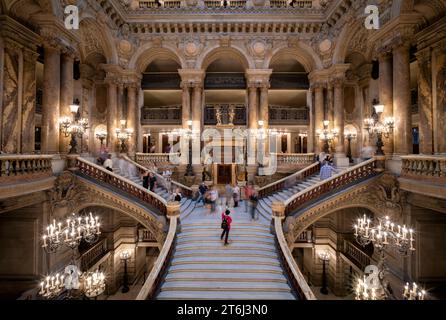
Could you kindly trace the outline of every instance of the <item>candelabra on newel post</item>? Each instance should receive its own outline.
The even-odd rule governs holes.
[[[126,144],[127,141],[132,137],[133,133],[133,128],[127,128],[126,125],[126,120],[120,120],[121,128],[116,128],[115,132],[119,141],[121,142],[120,147],[120,153],[125,153],[127,149]]]
[[[186,170],[185,176],[189,177],[193,177],[194,175],[192,163],[192,145],[193,135],[192,124],[193,124],[192,120],[187,120],[188,127],[189,128],[184,130],[184,135],[183,135],[188,142],[188,162]]]
[[[100,149],[101,151],[104,145],[104,140],[106,139],[107,135],[107,133],[105,132],[99,132],[97,133],[96,134],[96,138],[100,140]]]
[[[345,131],[344,135],[348,142],[347,151],[347,157],[349,158],[349,162],[351,163],[355,162],[353,160],[351,146],[351,142],[357,138],[357,136],[356,132],[350,131]]]
[[[384,111],[384,105],[380,104],[375,98],[373,101],[373,111],[371,117],[364,120],[364,127],[368,132],[371,138],[376,136],[377,140],[376,145],[376,155],[384,155],[383,147],[384,145],[383,141],[383,137],[388,138],[393,133],[394,125],[395,121],[393,117],[386,117],[382,123],[381,120],[381,115]]]
[[[335,129],[331,129],[330,131],[329,127],[330,121],[328,120],[324,120],[323,123],[323,129],[319,129],[316,131],[316,135],[320,140],[324,142],[323,152],[328,153],[330,152],[330,145],[333,141],[334,139],[338,137],[339,133],[339,130]]]
[[[327,282],[327,278],[326,265],[330,259],[330,255],[328,251],[324,251],[319,253],[319,257],[321,260],[323,264],[322,279],[322,286],[320,290],[321,293],[325,295],[329,294],[328,293]]]
[[[79,109],[79,102],[76,98],[71,106],[70,104],[70,110],[72,114],[72,118],[66,117],[60,119],[60,124],[61,130],[65,137],[71,136],[70,145],[70,149],[69,154],[76,154],[76,148],[77,144],[76,137],[82,138],[83,134],[87,131],[88,127],[88,120],[84,118],[80,118],[78,113]]]
[[[123,286],[121,292],[123,293],[127,293],[129,290],[128,275],[127,266],[127,262],[130,258],[130,253],[127,251],[123,251],[120,255],[121,260],[124,262],[124,271],[123,282]]]

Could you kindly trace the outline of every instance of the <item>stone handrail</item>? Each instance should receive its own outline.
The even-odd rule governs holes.
[[[51,176],[52,174],[52,155],[17,155],[8,154],[4,155],[0,155],[0,181],[3,183],[10,182],[17,182],[22,180],[33,179]]]
[[[371,176],[376,174],[375,167],[376,169],[376,159],[370,159],[346,170],[328,179],[318,183],[309,188],[303,190],[284,202],[285,208],[285,214],[288,215],[292,213],[297,209],[306,203],[319,197],[331,191],[347,185],[357,180]]]
[[[127,156],[123,154],[123,158],[136,166],[140,173],[143,173],[148,170],[153,173],[156,177],[158,181],[162,181],[168,192],[169,191],[170,192],[169,184],[163,176],[153,170],[142,165],[132,160]],[[170,183],[177,188],[181,189],[181,193],[187,197],[192,197],[193,195],[193,190],[189,187],[182,184],[176,181],[172,180],[171,179]]]
[[[314,174],[320,171],[320,162],[315,162],[309,166],[291,175],[263,187],[258,190],[259,197],[262,198],[270,195],[274,193],[296,184],[298,180],[301,180]]]
[[[89,249],[86,252],[82,253],[80,258],[81,262],[81,270],[87,270],[92,267],[95,263],[107,253],[107,238],[105,238],[96,243]]]
[[[316,300],[316,298],[306,281],[298,267],[296,262],[293,257],[290,249],[285,239],[282,226],[282,217],[274,216],[274,223],[275,229],[276,239],[278,246],[280,256],[281,256],[283,265],[288,274],[289,278],[298,294],[300,299],[307,300]]]
[[[277,163],[280,164],[289,164],[304,165],[313,163],[313,162],[315,158],[315,154],[313,153],[304,154],[292,153],[278,153],[274,154],[274,153],[271,155],[275,155],[277,159]]]
[[[446,179],[446,156],[440,156],[410,155],[408,156],[402,156],[402,165],[401,176],[405,177],[425,179]]]
[[[366,266],[370,265],[370,257],[362,251],[356,246],[352,243],[350,241],[344,240],[344,248],[343,252],[347,258],[352,259],[358,264],[360,264],[358,266],[362,271]]]
[[[107,183],[141,200],[151,206],[159,210],[161,214],[165,215],[167,212],[167,201],[155,193],[148,190],[130,180],[118,175],[80,157],[76,157],[76,165],[80,173],[99,181]]]
[[[139,293],[136,298],[136,300],[148,300],[153,298],[160,283],[162,279],[161,279],[170,261],[173,252],[174,246],[174,242],[176,234],[177,228],[177,222],[178,216],[171,216],[169,228],[167,236],[160,253],[151,271]]]
[[[136,153],[136,162],[143,165],[150,165],[160,163],[171,163],[174,161],[171,161],[171,157],[179,157],[179,153]]]

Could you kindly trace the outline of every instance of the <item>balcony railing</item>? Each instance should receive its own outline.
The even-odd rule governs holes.
[[[25,181],[51,176],[52,174],[52,155],[0,155],[0,182],[3,183]]]
[[[76,159],[76,165],[80,173],[88,177],[114,187],[128,194],[137,198],[148,205],[158,210],[160,214],[165,215],[167,212],[167,201],[155,193],[148,190],[139,185],[134,182],[107,170],[102,167],[88,161],[79,157]]]
[[[345,256],[351,260],[358,267],[363,271],[366,266],[370,265],[370,257],[359,248],[355,245],[349,241],[345,240],[344,241],[343,252]]]
[[[266,0],[264,6],[266,8],[288,8],[311,9],[313,8],[313,0],[270,0],[269,6],[267,6]],[[243,8],[247,8],[247,0],[203,0],[204,8],[211,9],[230,8],[228,9]],[[139,10],[148,9],[164,9],[181,8],[181,0],[154,0],[146,1],[148,0],[139,1]],[[199,1],[194,5],[189,6],[191,7],[199,7]]]
[[[274,155],[278,156],[277,157],[277,164],[281,164],[300,165],[308,165],[313,163],[315,158],[315,154],[313,153],[304,154],[292,153],[278,153]]]
[[[402,156],[402,167],[401,176],[411,178],[425,179],[446,180],[446,157],[436,156],[411,155],[409,156]]]
[[[179,157],[179,153],[136,153],[136,162],[141,165],[147,168],[148,168],[154,165],[158,167],[161,166],[169,165],[176,162],[173,161]]]
[[[376,175],[376,159],[370,159],[328,179],[317,184],[298,193],[293,197],[285,201],[285,212],[286,216],[291,214],[304,205],[330,192],[348,185],[356,181]]]

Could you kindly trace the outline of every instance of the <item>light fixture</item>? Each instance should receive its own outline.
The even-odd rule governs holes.
[[[127,262],[130,258],[130,253],[126,250],[125,250],[121,252],[120,257],[121,259],[124,263],[124,273],[123,284],[122,293],[125,293],[129,291],[128,281]]]
[[[323,129],[320,129],[316,130],[316,135],[320,140],[324,142],[324,152],[329,154],[330,144],[334,139],[338,137],[339,134],[339,130],[335,128],[331,130],[329,128],[330,121],[328,120],[324,120],[323,123]]]
[[[101,146],[101,150],[102,148],[102,147],[107,136],[107,133],[105,131],[101,131],[101,132],[96,133],[96,138],[100,140]]]
[[[187,123],[188,126],[191,127],[193,123],[193,121],[192,120],[188,120]]]
[[[259,126],[262,127],[264,126],[264,121],[263,120],[259,120],[258,123]]]
[[[132,137],[133,133],[133,129],[131,128],[126,128],[126,120],[122,119],[121,121],[120,119],[121,128],[117,128],[115,129],[116,135],[119,141],[121,142],[120,147],[120,152],[123,153],[126,151],[126,142]]]
[[[418,285],[414,282],[413,284],[412,282],[412,289],[410,289],[409,283],[405,283],[407,284],[404,286],[403,297],[405,300],[425,300],[426,296],[426,291],[422,289],[420,289]]]
[[[99,272],[97,269],[95,272],[87,272],[84,276],[84,294],[89,298],[95,298],[101,294],[105,291],[105,276],[103,272]]]
[[[344,132],[344,137],[346,138],[348,142],[347,153],[347,157],[349,158],[349,162],[353,164],[353,160],[351,146],[351,142],[357,138],[357,132],[352,129],[346,129]]]
[[[72,118],[68,117],[64,117],[60,118],[59,122],[60,124],[60,128],[65,137],[71,136],[70,145],[70,149],[69,154],[76,154],[76,148],[77,144],[76,137],[82,138],[83,134],[87,131],[88,127],[88,120],[84,118],[78,118],[79,102],[76,98],[73,103],[69,106],[72,114]]]
[[[328,293],[327,283],[326,264],[330,259],[330,255],[327,249],[326,251],[319,252],[319,257],[323,263],[322,282],[322,286],[320,290],[321,293],[325,295],[329,294]]]
[[[377,136],[376,148],[377,146],[376,155],[384,155],[384,152],[382,148],[384,145],[382,137],[389,138],[393,132],[394,126],[395,121],[393,117],[386,117],[382,123],[380,120],[381,115],[384,111],[384,105],[380,104],[375,98],[373,102],[374,106],[374,111],[371,117],[364,119],[364,127],[368,132],[370,137]]]

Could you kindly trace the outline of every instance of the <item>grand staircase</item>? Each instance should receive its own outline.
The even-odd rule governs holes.
[[[181,222],[181,231],[177,236],[175,251],[166,277],[156,298],[161,299],[285,299],[296,299],[283,271],[273,236],[270,231],[270,224],[262,219],[253,223],[248,213],[244,212],[244,205],[237,210],[231,210],[233,221],[229,238],[229,245],[224,246],[220,238],[220,214],[209,214],[207,209],[199,207],[188,217]]]

